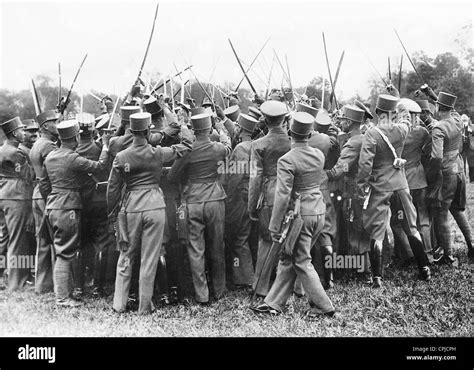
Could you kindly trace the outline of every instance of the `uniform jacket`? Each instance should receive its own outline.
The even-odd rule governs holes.
[[[107,181],[108,173],[106,169],[100,171],[96,171],[94,174],[90,173],[85,173],[81,176],[80,181],[81,193],[84,201],[89,202],[106,202],[105,191],[97,191],[96,186],[97,182]],[[97,142],[91,137],[85,137],[81,136],[79,144],[76,151],[80,156],[93,161],[99,160],[102,149],[101,144]]]
[[[254,176],[250,176],[249,183],[249,201],[248,206],[250,214],[256,211],[260,193],[263,192],[265,203],[271,208],[273,204],[276,183],[277,167],[277,163],[278,159],[289,151],[291,147],[291,143],[287,133],[282,127],[270,127],[268,133],[264,137],[252,142],[251,147],[251,154],[250,159],[255,169]]]
[[[408,188],[404,169],[397,169],[393,167],[394,155],[379,133],[376,131],[375,126],[367,129],[364,135],[359,160],[359,171],[357,183],[360,187],[364,187],[368,182],[374,190],[380,192],[388,192]],[[408,133],[408,126],[403,123],[396,123],[389,121],[376,125],[388,138],[395,150],[399,158],[402,153],[404,143]]]
[[[33,187],[34,171],[27,155],[20,149],[18,144],[8,140],[0,147],[0,199],[19,200],[24,200],[31,199],[31,195],[33,191]]]
[[[250,173],[252,171],[250,157],[251,142],[249,137],[249,139],[238,144],[234,149],[229,161],[230,164],[234,166],[234,173],[229,173],[227,177],[227,192],[230,199],[238,198],[242,200],[246,203],[248,202],[248,193]],[[244,168],[246,172],[241,171]]]
[[[218,180],[219,170],[225,163],[226,159],[232,151],[229,137],[225,134],[220,134],[220,142],[214,142],[209,138],[202,140],[196,140],[192,145],[191,153],[187,156],[179,159],[175,161],[169,173],[168,178],[171,182],[181,182],[186,185],[182,191],[187,203],[198,203],[226,199],[226,194],[221,184]]]
[[[441,161],[441,170],[444,175],[456,174],[463,171],[462,161],[459,155],[462,145],[462,140],[463,124],[461,120],[451,117],[448,119],[439,120],[432,130],[432,146],[431,159],[436,159]]]
[[[325,157],[325,165],[330,162],[328,156],[330,152],[335,151],[332,149],[335,145],[336,139],[326,134],[315,131],[309,139],[308,144],[311,147],[318,149],[322,151]],[[321,189],[328,189],[328,178],[325,172],[321,181]]]
[[[39,181],[40,190],[43,197],[47,197],[46,205],[46,209],[66,210],[75,209],[82,209],[82,203],[80,193],[80,180],[83,175],[89,173],[95,173],[106,168],[108,157],[108,151],[102,150],[99,161],[92,161],[81,156],[76,152],[71,149],[62,147],[54,150],[47,156],[44,162],[45,171]]]
[[[326,172],[330,181],[335,181],[344,178],[343,193],[344,197],[354,197],[356,190],[356,179],[358,171],[359,159],[363,138],[363,136],[359,130],[353,130],[347,134],[347,140],[342,147],[339,159],[334,167]]]
[[[40,193],[38,182],[40,177],[42,177],[43,167],[44,161],[46,157],[49,153],[57,148],[56,140],[53,136],[48,133],[41,133],[40,137],[36,141],[33,145],[30,151],[29,156],[31,162],[36,176],[36,185],[33,192],[33,199],[41,199],[42,197]]]
[[[326,209],[322,194],[320,190],[321,179],[323,178],[325,157],[321,151],[307,145],[307,143],[292,143],[292,149],[278,160],[277,179],[272,214],[269,226],[270,231],[276,233],[280,232],[281,225],[292,197],[292,193],[297,192],[301,194],[301,203],[300,214],[304,216],[325,214]]]
[[[119,202],[123,200],[123,206],[126,212],[130,213],[165,208],[162,190],[159,188],[160,180],[162,175],[163,163],[168,162],[182,156],[191,150],[191,142],[183,138],[183,143],[167,147],[154,147],[148,143],[146,139],[136,137],[133,141],[131,146],[116,155],[108,181],[107,196],[107,203],[109,214],[118,211]],[[122,188],[125,184],[125,194],[122,200]]]
[[[430,146],[431,138],[427,129],[421,126],[414,126],[409,132],[405,141],[404,148],[402,154],[402,158],[406,159],[405,170],[407,181],[410,189],[424,189],[427,185],[426,178],[422,162],[422,156]]]

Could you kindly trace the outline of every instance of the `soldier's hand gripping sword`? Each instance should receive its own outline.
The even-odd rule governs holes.
[[[68,93],[64,99],[62,98],[58,105],[58,112],[62,115],[70,102],[70,97],[75,83],[84,63],[88,55],[89,54],[86,54],[83,59],[77,71]]]

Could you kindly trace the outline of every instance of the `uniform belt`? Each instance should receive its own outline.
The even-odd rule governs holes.
[[[52,192],[56,192],[73,191],[79,192],[80,190],[80,188],[78,187],[68,187],[52,186]]]
[[[315,192],[316,192],[320,191],[320,187],[319,185],[314,187],[307,189],[302,190],[304,189],[293,188],[293,192],[295,193],[296,192],[302,195],[311,194]]]
[[[126,189],[128,191],[144,190],[149,189],[159,189],[159,184],[145,184],[143,185],[137,185],[127,186]]]
[[[189,183],[192,184],[196,184],[211,183],[215,183],[217,180],[217,178],[203,178],[201,179],[189,179]]]

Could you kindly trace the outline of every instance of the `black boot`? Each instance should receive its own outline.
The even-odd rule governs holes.
[[[378,288],[382,287],[383,264],[382,257],[382,241],[371,240],[371,246],[370,257],[373,275],[373,287]]]
[[[324,288],[326,290],[331,289],[334,285],[333,270],[334,269],[325,267],[325,265],[324,261],[326,261],[326,256],[331,256],[333,252],[333,250],[332,246],[323,246],[321,249],[321,255],[323,263],[324,269],[324,281],[325,279]]]
[[[94,283],[93,292],[93,296],[100,297],[104,295],[104,288],[106,276],[107,262],[107,253],[102,251],[95,254],[94,263],[94,275],[93,279]]]
[[[71,267],[74,287],[73,296],[76,299],[80,299],[83,297],[84,291],[85,267],[83,261],[83,253],[79,249],[74,256],[71,262]]]
[[[160,295],[160,300],[162,305],[169,305],[170,303],[168,295],[168,279],[166,265],[166,260],[165,256],[161,256],[158,261],[157,276],[156,276],[159,289],[161,294]]]

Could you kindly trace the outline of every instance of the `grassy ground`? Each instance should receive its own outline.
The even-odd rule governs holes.
[[[9,295],[5,292],[0,292],[0,336],[236,336],[459,336],[471,336],[470,291],[471,273],[462,236],[457,226],[453,226],[455,245],[455,256],[459,258],[459,266],[455,268],[444,266],[432,268],[433,278],[429,283],[416,281],[416,267],[401,270],[385,269],[385,287],[380,290],[373,290],[350,278],[339,281],[329,295],[338,311],[336,318],[306,319],[303,314],[307,307],[306,299],[293,297],[288,301],[288,310],[282,315],[275,317],[257,315],[248,309],[252,302],[246,293],[237,291],[229,292],[226,297],[207,308],[192,304],[160,308],[152,315],[140,316],[135,312],[119,315],[111,310],[112,295],[101,299],[86,298],[84,307],[72,309],[55,308],[53,295],[36,296],[32,289]],[[468,186],[469,215],[471,223],[474,218],[474,184]]]

